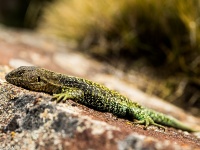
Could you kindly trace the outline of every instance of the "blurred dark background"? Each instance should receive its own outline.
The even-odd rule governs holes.
[[[7,26],[19,28],[23,28],[34,29],[37,25],[39,17],[42,15],[42,11],[44,7],[48,2],[52,2],[54,0],[5,0],[0,0],[1,5],[0,6],[0,22],[5,25]]]

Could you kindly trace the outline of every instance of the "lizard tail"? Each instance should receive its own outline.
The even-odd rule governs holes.
[[[173,127],[179,129],[186,131],[193,132],[197,132],[197,130],[193,129],[193,128],[186,125],[173,117],[162,114],[163,113],[156,112],[152,110],[148,110],[146,111],[150,111],[149,115],[153,120],[154,122],[164,125]]]
[[[196,130],[191,127],[185,125],[181,122],[174,118],[170,116],[168,116],[162,113],[160,113],[150,109],[142,107],[143,108],[132,107],[129,110],[130,115],[132,115],[132,117],[138,120],[139,120],[140,123],[146,124],[146,126],[151,125],[161,126],[163,125],[172,127],[186,131],[191,132],[197,132],[197,130]]]

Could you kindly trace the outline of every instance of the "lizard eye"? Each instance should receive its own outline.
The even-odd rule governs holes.
[[[19,77],[23,75],[25,73],[23,72],[18,72],[17,74]]]
[[[38,76],[37,81],[40,82],[40,76]]]

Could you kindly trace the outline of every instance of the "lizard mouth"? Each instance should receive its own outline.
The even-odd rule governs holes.
[[[12,84],[19,86],[22,84],[23,84],[24,77],[23,79],[22,75],[21,77],[15,76],[15,74],[11,72],[9,73],[5,76],[6,81]]]
[[[12,71],[7,74],[6,75],[5,77],[6,81],[10,82],[11,83],[17,80],[19,80],[20,76],[14,69],[13,71]]]
[[[5,77],[6,81],[14,85],[18,86],[22,85],[20,84],[24,82],[20,79],[16,77],[10,77],[6,75]]]
[[[16,80],[16,79],[17,78],[13,77],[12,76],[9,72],[5,77],[6,81],[11,82],[9,81]]]

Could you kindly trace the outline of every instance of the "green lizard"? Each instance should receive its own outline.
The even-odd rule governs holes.
[[[5,78],[8,82],[13,84],[30,90],[52,94],[53,94],[53,98],[57,99],[57,101],[66,101],[67,99],[71,99],[77,102],[100,111],[104,111],[109,112],[119,117],[126,118],[131,118],[132,122],[135,118],[137,121],[133,123],[143,124],[147,125],[145,126],[154,125],[162,128],[166,128],[162,125],[170,126],[179,129],[185,130],[191,132],[195,131],[192,128],[188,127],[176,119],[172,117],[163,114],[150,109],[146,108],[142,106],[137,103],[131,101],[131,100],[115,91],[111,90],[104,86],[94,82],[81,78],[75,77],[53,72],[39,67],[31,66],[23,66],[14,70],[7,74]]]

